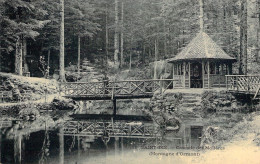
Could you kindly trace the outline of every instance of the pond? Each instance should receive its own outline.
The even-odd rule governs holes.
[[[190,152],[194,153],[195,151],[185,149],[187,148],[200,146],[202,131],[203,127],[199,126],[194,126],[184,125],[178,133],[168,134],[163,139],[157,138],[150,138],[150,139],[141,137],[139,138],[117,138],[111,137],[106,146],[100,137],[74,136],[60,136],[58,131],[40,131],[21,136],[17,136],[13,139],[6,138],[4,134],[2,134],[1,141],[1,163],[21,163],[33,163],[60,163],[63,159],[64,163],[71,163],[75,164],[84,163],[136,163],[157,163],[154,161],[167,163],[167,161],[181,162],[181,159],[174,157],[177,152],[181,153]],[[60,142],[61,142],[60,137],[63,137],[64,147],[62,151]],[[64,151],[64,157],[59,153]],[[185,154],[181,155],[185,157]]]

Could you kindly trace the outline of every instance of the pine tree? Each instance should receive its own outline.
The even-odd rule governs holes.
[[[119,32],[118,27],[119,29],[118,25],[119,27],[119,20],[118,16],[119,10],[119,4],[118,0],[115,0],[115,27],[114,42],[114,67],[117,69],[119,66],[119,61],[118,56],[119,58],[118,54],[119,56]]]
[[[35,39],[39,34],[37,30],[42,28],[49,21],[47,20],[41,19],[43,15],[46,15],[46,11],[42,7],[42,2],[39,0],[32,1],[18,0],[14,0],[10,1],[3,1],[1,2],[3,10],[1,20],[1,33],[2,37],[1,43],[7,51],[12,51],[12,49],[16,49],[15,54],[15,73],[22,76],[23,59],[23,55],[26,55],[26,42],[27,38]]]
[[[65,67],[64,69],[65,65],[64,61],[65,55],[65,48],[64,39],[65,41],[64,34],[64,0],[60,0],[60,13],[61,17],[60,24],[60,49],[59,66],[59,79],[61,82],[65,82],[66,81],[65,76]]]

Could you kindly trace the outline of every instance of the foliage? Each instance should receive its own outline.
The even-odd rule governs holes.
[[[204,129],[204,133],[202,137],[202,146],[207,146],[205,145],[212,146],[221,146],[221,145],[230,141],[236,137],[241,137],[243,138],[254,129],[251,124],[252,118],[253,114],[244,114],[239,113],[231,115],[231,118],[226,118],[225,120],[221,120],[220,118],[215,115],[209,118],[209,124],[205,130]]]
[[[171,97],[170,100],[167,100],[165,96],[160,94],[156,94],[151,100],[150,105],[150,109],[146,110],[144,108],[144,112],[148,115],[151,116],[153,120],[157,125],[162,135],[165,135],[167,132],[168,131],[178,132],[180,129],[181,125],[181,121],[179,115],[175,112],[177,112],[177,109],[176,109],[180,103],[180,101],[182,98],[181,94],[176,94]]]
[[[216,112],[216,110],[222,111],[220,110],[224,109],[228,108],[230,110],[234,109],[234,110],[239,108],[239,107],[236,100],[232,95],[225,92],[209,91],[204,91],[202,95],[202,99],[201,103],[202,111],[207,112]]]
[[[74,109],[78,108],[77,104],[75,104],[77,103],[69,99],[61,98],[55,98],[52,103],[52,108],[59,110],[76,110]]]
[[[65,1],[65,52],[66,50],[65,64],[76,63],[77,49],[77,37],[81,36],[81,54],[82,58],[91,56],[92,52],[96,54],[93,58],[103,61],[103,66],[107,66],[105,60],[109,61],[113,61],[114,42],[114,32],[117,30],[124,33],[123,38],[124,44],[124,60],[127,64],[131,61],[133,68],[141,64],[134,64],[139,63],[146,64],[152,61],[173,57],[178,53],[186,46],[199,30],[199,1],[181,0],[172,1],[168,0],[159,1],[153,0],[134,0],[130,1],[118,0],[119,6],[118,14],[120,19],[123,13],[124,19],[123,23],[121,20],[116,24],[114,20],[115,8],[113,0],[89,0],[85,1],[79,0]],[[1,12],[0,22],[1,24],[1,40],[0,45],[2,50],[0,54],[2,61],[12,61],[11,63],[4,62],[1,68],[7,68],[12,70],[14,49],[17,38],[21,36],[25,37],[28,43],[28,52],[35,60],[30,66],[33,71],[33,63],[38,60],[40,56],[46,56],[48,51],[50,51],[50,68],[51,66],[50,74],[57,68],[58,62],[59,49],[60,5],[58,0],[48,0],[44,1],[36,0],[32,1],[20,0],[10,0],[12,1],[0,0]],[[204,2],[204,31],[230,55],[236,58],[239,57],[241,17],[241,4],[239,0],[217,1],[210,0]],[[250,0],[248,4],[251,10],[248,14],[248,22],[250,27],[248,34],[248,50],[249,54],[250,70],[258,66],[257,62],[257,36],[259,36],[259,23],[256,16],[258,3]],[[124,9],[122,14],[121,7],[124,2]]]

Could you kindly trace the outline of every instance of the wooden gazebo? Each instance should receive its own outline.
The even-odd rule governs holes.
[[[201,31],[177,56],[168,60],[168,62],[173,64],[173,79],[177,80],[175,87],[178,88],[202,88],[221,87],[225,87],[225,75],[232,75],[232,63],[236,61],[236,59],[231,57],[222,50],[206,33]]]

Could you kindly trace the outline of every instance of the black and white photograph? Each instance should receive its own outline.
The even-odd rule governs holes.
[[[0,164],[260,164],[260,0],[0,0]]]

